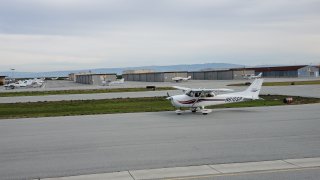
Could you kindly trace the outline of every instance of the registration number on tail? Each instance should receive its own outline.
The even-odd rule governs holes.
[[[241,97],[228,97],[230,98],[226,98],[225,101],[226,102],[238,102],[242,101],[243,98]]]

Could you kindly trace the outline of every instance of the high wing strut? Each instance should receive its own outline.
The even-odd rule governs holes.
[[[198,101],[201,97],[201,95],[202,95],[204,91],[200,91],[202,92],[200,93],[198,98],[197,99],[192,105],[191,107],[193,108],[194,106]]]

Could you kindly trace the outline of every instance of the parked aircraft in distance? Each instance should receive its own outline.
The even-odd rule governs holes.
[[[252,79],[261,78],[262,76],[262,72],[257,75],[251,74],[246,74],[242,77],[245,79],[250,79],[248,80]]]
[[[173,76],[172,81],[178,82],[187,81],[191,79],[191,76],[186,77],[188,78],[182,77],[174,77]]]
[[[259,99],[259,94],[263,83],[263,79],[255,79],[251,85],[244,91],[240,92],[229,93],[223,94],[217,94],[223,92],[229,92],[234,90],[228,89],[194,89],[176,86],[173,87],[177,89],[183,90],[184,94],[172,96],[168,95],[167,99],[171,101],[172,105],[177,108],[176,112],[179,116],[183,112],[180,108],[189,108],[194,113],[198,111],[205,115],[213,111],[210,109],[205,109],[206,106],[209,106],[230,103],[234,103],[239,102]]]
[[[119,79],[115,81],[103,81],[102,84],[104,86],[115,85],[120,84],[124,84],[124,78],[120,79]]]
[[[43,78],[39,79],[37,78],[33,78],[35,79],[19,80],[18,82],[10,83],[3,86],[7,89],[10,89],[23,88],[27,88],[34,87],[32,88],[38,87],[42,87],[44,83],[44,79]]]
[[[58,77],[55,77],[51,78],[51,80],[58,80],[60,78]]]

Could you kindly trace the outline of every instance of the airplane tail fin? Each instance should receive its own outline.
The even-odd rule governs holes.
[[[254,99],[259,99],[259,94],[263,83],[263,79],[255,79],[252,83],[246,90],[242,92],[243,94],[246,98],[256,100]]]
[[[257,77],[260,78],[262,77],[262,72],[258,74]]]

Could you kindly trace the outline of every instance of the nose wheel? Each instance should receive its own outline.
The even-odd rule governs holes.
[[[175,111],[177,115],[181,115],[183,111],[179,109]]]
[[[204,115],[206,115],[212,112],[212,109],[205,109],[205,108],[203,105],[201,108],[201,113]]]
[[[212,110],[210,109],[202,109],[201,111],[203,115],[206,115],[212,112]]]

